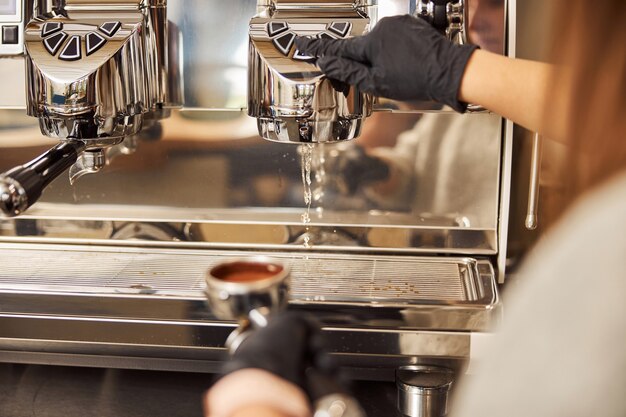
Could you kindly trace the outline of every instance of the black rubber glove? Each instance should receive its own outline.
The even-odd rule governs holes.
[[[301,387],[313,401],[331,392],[342,391],[334,380],[334,364],[323,348],[323,343],[319,326],[311,316],[292,312],[288,312],[271,317],[266,327],[255,330],[242,342],[235,352],[231,360],[225,364],[222,371],[225,375],[242,369],[252,368],[261,369],[272,373]]]
[[[362,147],[358,146],[353,146],[343,152],[339,155],[340,160],[337,165],[337,169],[341,175],[341,177],[349,194],[353,194],[359,187],[370,184],[374,182],[386,180],[390,174],[389,164],[380,158],[368,155]]]
[[[359,37],[337,40],[300,37],[296,39],[296,45],[300,52],[307,55],[318,57],[317,65],[328,77],[357,86],[361,91],[397,100],[433,100],[447,105],[459,112],[464,112],[468,106],[457,99],[462,77],[468,60],[477,46],[473,45],[457,45],[450,42],[429,24],[422,19],[408,15],[383,18],[370,33]]]

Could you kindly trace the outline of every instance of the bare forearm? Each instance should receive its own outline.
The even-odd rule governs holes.
[[[204,400],[205,417],[246,417],[250,416],[263,417],[310,417],[311,413],[306,395],[299,387],[271,373],[258,369],[250,368],[237,371],[222,378],[206,393]]]
[[[251,406],[240,409],[235,412],[231,417],[292,417],[288,414],[286,414],[281,411],[269,406],[261,405],[254,405],[256,406]]]
[[[548,64],[505,57],[478,49],[472,56],[468,62],[459,93],[459,97],[462,101],[480,105],[511,120],[527,129],[538,132],[557,140],[563,140],[565,135],[565,124],[563,118],[554,116],[564,114],[565,97],[557,94],[553,95],[551,89],[554,67]],[[548,106],[555,111],[548,117],[545,112]]]

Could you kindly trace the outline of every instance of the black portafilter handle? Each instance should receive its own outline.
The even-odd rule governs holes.
[[[0,175],[0,213],[8,217],[18,216],[38,200],[47,185],[76,162],[77,158],[86,149],[86,145],[83,141],[72,140],[60,143],[33,160],[23,165],[14,168]]]

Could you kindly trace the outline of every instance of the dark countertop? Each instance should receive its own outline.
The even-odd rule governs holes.
[[[213,376],[208,374],[71,367],[32,365],[0,364],[0,417],[7,417],[170,417],[202,417],[201,397],[203,393],[212,382]],[[392,417],[398,416],[395,408],[396,394],[395,385],[387,382],[371,382],[359,381],[354,384],[353,390],[365,409],[369,417],[379,416]]]

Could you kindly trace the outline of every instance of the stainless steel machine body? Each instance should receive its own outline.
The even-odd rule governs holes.
[[[176,91],[175,68],[170,69],[169,30],[165,0],[136,0],[104,2],[69,0],[62,4],[45,6],[46,2],[38,2],[32,7],[33,15],[23,32],[26,69],[27,101],[27,113],[38,119],[41,131],[45,135],[63,142],[35,161],[0,175],[0,209],[6,215],[18,215],[36,201],[47,184],[71,165],[70,174],[71,183],[82,175],[102,170],[110,153],[105,150],[138,133],[143,127],[167,116],[174,101],[182,99]]]
[[[427,366],[402,366],[396,372],[396,382],[398,389],[398,409],[403,415],[411,417],[445,417],[448,413],[448,395],[452,385],[454,376],[452,371],[446,368]]]
[[[167,72],[165,2],[144,4],[140,1],[126,1],[105,8],[97,2],[66,1],[63,14],[40,20],[33,20],[26,26],[26,61],[28,76],[28,114],[38,118],[42,131],[46,136],[62,139],[77,139],[86,141],[89,147],[100,148],[104,145],[119,142],[125,137],[136,133],[141,129],[145,113],[161,111],[167,100],[167,82],[163,77]]]
[[[356,378],[394,380],[398,365],[443,365],[461,372],[473,354],[473,340],[485,333],[500,316],[497,282],[504,280],[507,242],[512,125],[489,113],[458,115],[449,110],[379,99],[370,118],[364,120],[367,99],[354,91],[341,95],[317,73],[284,80],[281,74],[312,67],[308,62],[286,60],[266,32],[268,25],[287,16],[280,1],[260,5],[254,0],[168,0],[167,17],[180,28],[185,49],[179,51],[184,71],[184,103],[160,124],[160,131],[135,136],[137,152],[125,152],[98,175],[84,176],[71,186],[63,177],[50,183],[40,202],[18,217],[0,220],[0,361],[214,372],[227,356],[225,341],[237,323],[217,319],[206,306],[204,275],[209,268],[233,257],[271,256],[291,267],[290,308],[311,312],[321,320],[336,358]],[[160,15],[162,3],[112,2],[106,13],[93,13],[91,1],[80,7],[68,0],[67,16],[48,10],[49,16],[26,26],[27,56],[0,60],[0,89],[37,80],[27,97],[41,97],[37,107],[18,94],[0,96],[0,170],[8,169],[49,147],[51,139],[41,136],[37,119],[25,117],[25,110],[44,112],[42,124],[60,132],[73,130],[64,115],[69,101],[85,104],[86,112],[76,115],[101,114],[102,125],[91,124],[95,132],[133,132],[137,118],[168,107],[161,84],[141,84],[163,60],[147,59],[143,73],[127,74],[118,63],[132,64],[138,49],[158,41],[161,30],[150,31],[152,15]],[[313,125],[327,116],[328,128],[345,140],[362,128],[361,138],[337,146],[315,138],[325,127],[316,126],[309,140],[302,140],[297,128],[297,147],[263,140],[258,136],[257,110],[268,127],[297,122],[298,105],[292,101],[293,87],[305,79],[341,110],[330,115],[316,110],[311,114]],[[352,193],[335,186],[351,146],[365,147],[408,169],[406,188],[382,199],[371,184],[361,183]],[[416,1],[380,0],[378,4],[343,2],[323,13],[323,33],[339,17],[352,24],[351,35],[359,35],[383,16],[416,12]],[[71,37],[79,35],[83,46],[89,33],[96,33],[107,42],[89,57],[82,48],[84,62],[100,62],[88,76],[80,62],[58,59]],[[62,22],[68,37],[53,56],[46,50],[40,32],[48,22]],[[249,54],[264,73],[265,91],[247,96]],[[66,85],[77,94],[54,99],[59,86],[42,75],[65,82],[74,64],[81,83]],[[514,2],[499,2],[499,52],[504,50],[505,11],[514,9]],[[311,33],[321,30],[308,10],[290,11],[288,22],[313,22]],[[110,37],[98,29],[104,23],[121,22],[117,33]],[[28,79],[13,70],[16,61],[32,69]],[[107,106],[94,108],[91,104],[101,92]],[[311,194],[310,207],[303,200],[303,179]],[[115,87],[124,84],[134,95],[117,94]],[[99,94],[84,94],[81,84]],[[328,7],[336,2],[316,2]]]
[[[366,5],[364,1],[325,3],[310,1],[260,1],[260,12],[250,21],[250,36],[248,94],[248,114],[258,120],[259,136],[272,141],[303,143],[327,143],[352,139],[359,136],[363,119],[371,113],[372,97],[359,91],[354,87],[328,79],[314,64],[313,59],[299,52],[294,43],[296,36],[309,36],[341,39],[365,34],[369,28],[370,20],[367,14]]]

